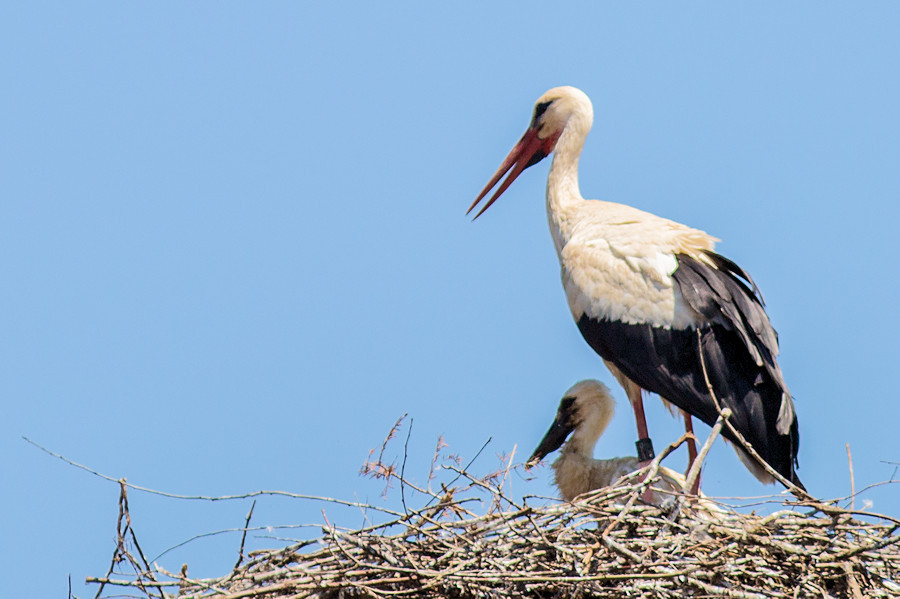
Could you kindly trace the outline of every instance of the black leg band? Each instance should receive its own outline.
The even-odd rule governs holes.
[[[637,454],[639,461],[644,462],[649,461],[655,458],[655,453],[653,449],[651,438],[644,438],[636,441]]]

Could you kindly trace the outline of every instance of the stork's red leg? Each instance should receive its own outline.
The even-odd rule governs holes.
[[[691,415],[687,412],[682,410],[685,426],[685,431],[691,435],[688,440],[688,447],[689,461],[686,476],[693,465],[698,455],[694,434]],[[700,481],[700,476],[698,476],[690,490],[690,494],[697,495],[699,491]]]
[[[655,457],[646,422],[642,398],[642,389],[633,383],[626,385],[626,391],[634,412],[638,435],[638,440],[636,444],[641,467],[645,466]]]
[[[638,433],[638,437],[641,439],[649,437],[642,400],[639,394],[637,399],[632,401],[632,406],[634,411]]]
[[[648,465],[655,457],[646,422],[642,398],[642,389],[631,381],[627,381],[624,385],[635,415],[635,419],[638,431],[638,435],[639,439],[636,443],[638,454],[639,464],[642,468]],[[648,486],[641,495],[641,500],[647,503],[653,503],[654,494],[652,488]]]
[[[694,433],[692,425],[692,416],[687,412],[682,410],[685,426],[685,431],[691,435],[687,440],[689,459],[688,470],[692,466],[698,454],[695,439],[693,436]]]

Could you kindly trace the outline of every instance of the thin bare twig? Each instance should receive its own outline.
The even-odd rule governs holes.
[[[431,492],[431,482],[434,478],[435,474],[435,466],[440,453],[441,449],[448,446],[445,442],[442,434],[438,439],[433,457],[431,462],[428,479],[427,485],[427,489]]]
[[[237,561],[233,567],[233,570],[237,570],[243,561],[244,557],[244,551],[246,536],[250,521],[257,501],[254,499],[249,510],[244,524],[239,551],[239,555]]]
[[[714,441],[720,433],[725,420],[727,420],[733,414],[729,408],[725,408],[721,412],[709,435],[706,440],[699,453],[692,464],[682,490],[683,493],[689,493],[693,488],[696,481],[699,476],[702,465]]]
[[[854,478],[852,457],[850,448],[849,443],[845,444],[847,454],[849,471],[851,492],[851,509],[855,509],[855,482]]]
[[[408,457],[408,447],[413,425],[413,419],[410,419],[407,435],[404,445],[404,452],[401,467],[400,479],[405,481],[405,470]],[[405,491],[406,485],[401,484],[401,500],[405,514],[409,515],[409,511],[406,504]]]
[[[144,487],[130,483],[125,483],[128,488],[150,494],[173,499],[211,502],[239,500],[263,496],[277,496],[290,498],[334,503],[351,507],[370,509],[396,516],[403,516],[403,513],[364,503],[354,502],[333,498],[274,490],[262,490],[240,494],[217,496],[175,494]],[[32,440],[23,436],[24,440],[44,452],[63,461],[68,464],[108,481],[114,482],[118,484],[125,479],[118,479],[98,472],[86,466],[73,461],[40,445]]]

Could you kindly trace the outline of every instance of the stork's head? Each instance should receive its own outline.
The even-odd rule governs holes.
[[[509,175],[474,218],[484,213],[525,169],[537,163],[554,151],[561,136],[573,120],[577,120],[578,125],[577,130],[582,142],[592,124],[593,110],[589,98],[579,89],[568,85],[551,89],[543,94],[536,103],[531,123],[525,133],[513,149],[468,210],[467,214],[471,212],[509,170]]]
[[[614,414],[615,404],[606,386],[595,380],[585,380],[576,384],[567,391],[560,403],[555,420],[527,462],[525,469],[529,469],[541,461],[545,456],[559,448],[574,431],[570,445],[574,445],[576,451],[586,453],[589,458],[597,441],[604,431]]]

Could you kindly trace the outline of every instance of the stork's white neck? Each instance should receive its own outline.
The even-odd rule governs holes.
[[[555,147],[553,161],[549,172],[546,197],[549,223],[557,253],[560,254],[571,233],[571,228],[575,220],[578,209],[584,201],[580,192],[578,178],[578,163],[586,137],[592,125],[592,113],[577,113],[572,114],[563,130]]]
[[[607,390],[603,390],[594,395],[585,396],[579,399],[578,408],[578,423],[563,449],[563,453],[570,453],[578,455],[586,459],[591,459],[595,445],[606,429],[615,412],[615,405]]]
[[[580,427],[574,431],[568,442],[567,442],[562,451],[567,454],[574,454],[586,459],[591,459],[597,442],[605,429],[607,423],[603,423],[601,427]]]

